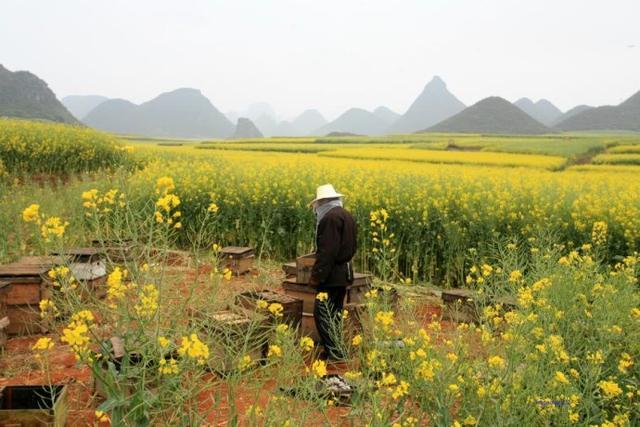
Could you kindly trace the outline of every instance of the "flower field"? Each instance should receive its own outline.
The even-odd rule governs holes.
[[[250,425],[493,426],[530,425],[631,426],[640,424],[640,294],[638,290],[640,232],[640,167],[597,163],[593,146],[610,156],[616,144],[634,145],[633,136],[572,136],[549,152],[522,152],[527,138],[468,137],[485,145],[478,151],[464,151],[441,136],[413,135],[385,141],[378,139],[218,142],[157,145],[152,141],[126,141],[134,150],[113,164],[140,163],[141,169],[70,168],[69,172],[95,172],[70,179],[64,186],[10,180],[0,191],[0,260],[9,262],[22,256],[61,252],[72,246],[132,244],[136,249],[124,259],[108,258],[104,300],[90,295],[65,264],[47,273],[55,292],[39,304],[40,318],[50,326],[49,334],[32,337],[25,352],[23,338],[10,339],[0,363],[4,384],[22,378],[66,381],[78,396],[76,411],[98,425]],[[215,312],[231,316],[239,292],[264,289],[282,291],[278,263],[312,251],[314,220],[307,205],[319,183],[334,183],[359,224],[358,271],[372,272],[378,277],[357,306],[349,306],[339,320],[341,346],[350,358],[337,368],[320,359],[318,342],[288,321],[281,304],[260,300],[240,313],[248,319],[242,328],[219,325]],[[231,271],[219,266],[221,245],[252,246],[258,254],[256,266],[248,276],[234,277]],[[349,396],[320,393],[318,386],[338,373],[349,385]],[[470,299],[453,308],[446,305],[441,292],[453,287],[469,290]],[[6,176],[33,172],[9,160]],[[498,145],[517,147],[512,153],[492,152],[487,139]],[[466,304],[473,319],[465,322],[453,315]],[[96,165],[114,162],[109,151]],[[327,304],[319,293],[314,304]],[[541,136],[532,146],[548,144]],[[121,346],[126,356],[114,357]],[[438,144],[434,151],[423,144]]]
[[[39,173],[60,175],[96,171],[102,169],[112,169],[125,166],[133,166],[128,154],[129,148],[116,140],[113,136],[95,131],[87,128],[75,127],[57,124],[32,122],[21,120],[0,118],[0,165],[0,178],[4,172],[18,175]]]

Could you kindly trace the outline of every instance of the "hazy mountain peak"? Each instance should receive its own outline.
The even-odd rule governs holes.
[[[250,119],[241,117],[242,118],[238,118],[234,134],[230,137],[233,139],[252,138],[262,138],[263,136],[256,126]]]
[[[367,110],[360,108],[350,108],[333,121],[318,129],[315,133],[320,135],[324,135],[335,132],[346,133],[350,133],[364,135],[378,135],[382,134],[387,126],[386,122]]]
[[[424,88],[421,93],[412,104],[404,115],[403,115],[393,124],[389,130],[392,133],[410,133],[425,129],[443,120],[456,114],[464,109],[465,105],[459,100],[448,90],[445,82],[440,77],[435,76]]]
[[[533,118],[544,125],[549,126],[556,122],[563,115],[562,111],[549,101],[545,99],[541,99],[534,103],[531,99],[525,97],[516,101],[514,104],[516,106]]]
[[[108,98],[100,95],[69,95],[61,99],[61,101],[70,112],[79,120],[83,119],[89,112],[102,103],[108,100]]]
[[[384,121],[389,125],[393,124],[401,115],[397,113],[385,106],[378,106],[373,112],[373,114]]]
[[[291,125],[299,134],[303,135],[307,135],[312,133],[326,124],[327,124],[327,120],[325,118],[318,110],[312,109],[307,109],[292,121]]]
[[[428,87],[428,89],[441,90],[446,90],[447,86],[444,80],[439,76],[435,75],[429,83],[425,86],[425,91]]]
[[[544,134],[550,130],[517,107],[501,97],[493,96],[484,99],[469,107],[457,114],[428,129],[428,131],[440,132],[469,133],[508,134]]]
[[[595,108],[587,108],[570,116],[566,115],[556,126],[560,130],[621,130],[640,131],[640,92],[637,92],[619,105],[615,106],[603,106]],[[576,107],[571,111],[575,110],[581,107]]]
[[[191,88],[180,88],[159,95],[155,98],[140,105],[133,104],[128,101],[119,99],[106,101],[99,105],[85,117],[84,122],[93,127],[113,132],[163,137],[203,138],[220,137],[227,137],[233,133],[234,127],[230,121],[212,105],[208,98],[203,95],[200,90]]]
[[[242,116],[250,119],[255,122],[262,116],[267,116],[276,121],[277,115],[275,110],[269,103],[263,102],[259,102],[249,105],[244,113],[241,113]]]
[[[12,72],[0,64],[0,116],[48,120],[69,123],[79,123],[60,101],[44,81],[35,75],[27,71],[20,71]]]

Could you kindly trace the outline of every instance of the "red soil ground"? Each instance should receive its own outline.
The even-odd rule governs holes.
[[[100,400],[95,396],[90,369],[79,365],[69,347],[60,343],[58,334],[49,334],[56,344],[49,354],[49,370],[43,371],[31,348],[42,335],[10,338],[0,360],[0,386],[12,385],[67,384],[70,408],[67,426],[106,426],[110,423],[96,423],[94,412]],[[240,386],[233,404],[241,426],[246,423],[245,413],[254,403],[263,407],[276,392],[274,380],[265,381],[260,390],[249,390]],[[327,418],[319,412],[316,418],[317,422],[307,425],[325,425],[329,422],[333,425],[352,425],[358,421],[347,417],[350,408],[334,407],[327,411]],[[426,325],[434,319],[441,319],[442,310],[440,306],[432,302],[418,305],[417,320]],[[170,273],[184,278],[185,283],[192,282],[197,276],[208,277],[211,267],[203,266],[197,271],[193,268],[182,266],[173,266]],[[238,278],[233,278],[228,289],[235,293],[246,290],[266,287],[257,283],[254,274]],[[224,397],[210,417],[210,425],[227,425],[231,408]],[[211,403],[213,394],[226,396],[227,385],[221,383],[207,395],[201,396],[201,404],[204,410]],[[344,365],[329,365],[329,373],[343,374],[348,368]],[[293,413],[296,407],[308,403],[287,397]],[[453,323],[441,321],[442,330],[451,330],[455,327]],[[275,281],[281,280],[282,272],[273,271]]]

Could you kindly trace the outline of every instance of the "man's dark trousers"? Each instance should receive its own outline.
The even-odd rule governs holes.
[[[335,360],[344,360],[345,356],[342,352],[340,343],[335,342],[342,338],[342,315],[344,299],[346,294],[346,287],[342,286],[322,286],[317,289],[318,293],[325,293],[329,296],[326,301],[320,301],[316,299],[314,305],[314,314],[315,324],[322,342],[324,345],[327,358]]]

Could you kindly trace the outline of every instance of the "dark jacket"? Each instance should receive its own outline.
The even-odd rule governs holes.
[[[352,214],[340,207],[335,207],[326,213],[318,225],[316,243],[316,260],[311,273],[312,277],[322,286],[336,287],[345,286],[353,282],[353,271],[350,262],[357,251],[356,230],[356,224]]]

